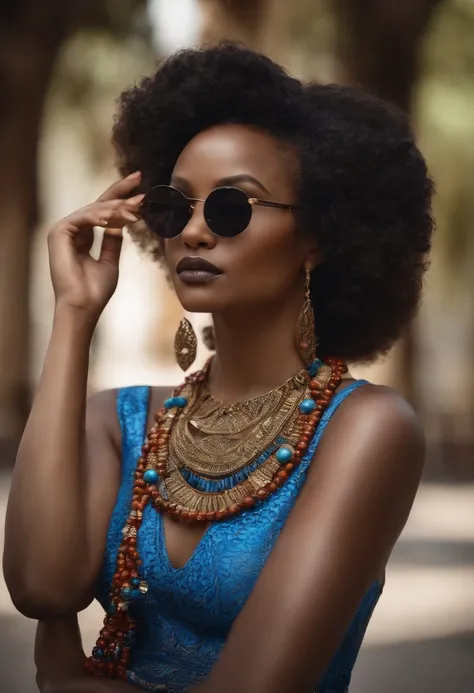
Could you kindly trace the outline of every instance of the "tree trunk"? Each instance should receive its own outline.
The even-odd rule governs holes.
[[[39,139],[45,101],[53,69],[62,43],[75,31],[86,28],[109,30],[118,35],[127,35],[130,31],[132,13],[142,10],[147,0],[135,0],[113,8],[107,0],[8,0],[2,0],[0,4],[0,86],[2,97],[0,105],[0,181],[2,216],[0,231],[0,464],[10,462],[25,423],[30,404],[29,381],[29,289],[31,242],[38,220],[37,176]]]
[[[411,114],[413,91],[419,75],[422,38],[435,10],[442,0],[398,0],[394,3],[383,0],[335,0],[334,6],[339,26],[336,50],[340,63],[340,72],[342,81],[362,87],[384,99],[397,105],[407,113]],[[416,333],[412,324],[407,330],[394,355],[397,363],[396,384],[413,405],[417,406],[416,369]]]
[[[257,50],[262,50],[262,35],[266,27],[271,7],[271,0],[200,0],[203,16],[202,40],[206,43],[214,43],[227,38],[240,41]]]
[[[22,431],[27,416],[29,405],[28,359],[29,355],[29,285],[31,241],[38,219],[37,181],[38,141],[44,102],[60,41],[57,30],[42,32],[42,25],[36,27],[37,36],[32,32],[34,16],[30,16],[25,27],[14,23],[5,30],[5,24],[0,32],[0,82],[2,90],[2,104],[0,108],[0,180],[2,215],[0,235],[0,461],[9,462]]]

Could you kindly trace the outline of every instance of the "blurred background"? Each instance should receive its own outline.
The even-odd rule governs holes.
[[[3,520],[11,467],[50,335],[53,306],[45,239],[52,222],[92,200],[114,179],[114,160],[109,140],[116,95],[168,54],[181,47],[231,36],[263,51],[302,78],[358,84],[395,103],[409,113],[438,189],[435,202],[437,230],[424,301],[419,317],[390,356],[356,374],[397,388],[409,398],[422,418],[429,444],[426,472],[410,521],[393,555],[388,572],[386,590],[372,622],[355,671],[351,693],[456,693],[474,690],[474,4],[473,0],[158,0],[0,0],[0,193],[2,217],[0,232],[0,526]],[[174,384],[181,378],[172,356],[173,335],[183,314],[158,268],[125,239],[119,287],[101,320],[94,339],[89,389],[134,384]],[[31,693],[35,691],[32,647],[35,624],[16,613],[0,580],[0,693]],[[100,621],[100,609],[94,605],[81,615],[85,646],[90,648]],[[205,316],[190,316],[197,329],[208,323]],[[202,362],[207,352],[202,345],[198,356]]]

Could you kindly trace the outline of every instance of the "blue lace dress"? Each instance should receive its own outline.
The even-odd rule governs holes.
[[[148,595],[133,606],[133,618],[139,622],[137,640],[132,651],[129,675],[130,682],[146,690],[170,693],[183,693],[206,678],[219,656],[231,627],[249,595],[277,538],[303,484],[308,466],[328,421],[341,402],[364,382],[358,381],[334,396],[322,419],[305,457],[288,482],[264,503],[243,514],[209,527],[193,554],[184,567],[177,569],[170,564],[165,544],[162,517],[153,507],[147,506],[138,538],[138,547],[143,563],[143,576],[149,587]],[[149,387],[132,387],[119,390],[117,404],[122,436],[122,477],[120,489],[109,527],[105,559],[96,595],[102,606],[106,609],[118,549],[131,501],[134,472],[145,436],[149,394]],[[382,591],[381,582],[375,582],[368,591],[339,649],[321,680],[315,683],[315,693],[347,693],[351,673],[371,615]]]

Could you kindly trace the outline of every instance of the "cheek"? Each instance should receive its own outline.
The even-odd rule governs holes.
[[[243,286],[259,287],[260,293],[269,294],[282,293],[291,285],[303,262],[299,239],[293,220],[280,220],[272,224],[255,224],[235,240],[232,256],[231,267],[233,275],[238,272]]]

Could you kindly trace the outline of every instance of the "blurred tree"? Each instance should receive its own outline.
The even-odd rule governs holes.
[[[271,3],[271,0],[199,0],[203,14],[202,38],[205,43],[213,43],[226,38],[230,38],[241,41],[255,48],[260,48],[261,35],[265,26]]]
[[[392,102],[411,115],[414,90],[420,75],[423,40],[428,26],[436,10],[445,0],[399,0],[395,3],[382,0],[334,0],[333,7],[336,19],[336,55],[340,63],[339,75],[342,81],[360,86],[388,101]],[[416,387],[416,353],[414,328],[409,327],[395,354],[398,364],[396,379],[397,385],[416,407],[417,402]]]
[[[286,17],[285,5],[283,0],[198,0],[202,13],[202,22],[201,37],[204,43],[213,43],[225,39],[232,39],[242,42],[256,50],[266,53],[274,59],[284,61],[287,56],[286,36],[287,32],[284,24]]]
[[[0,233],[0,457],[10,456],[20,435],[29,409],[28,366],[29,344],[29,286],[31,241],[38,219],[37,171],[38,163],[38,144],[46,95],[58,54],[65,40],[80,30],[90,28],[106,31],[121,36],[143,27],[143,11],[147,0],[122,0],[119,4],[108,0],[72,0],[68,3],[61,0],[2,0],[0,7],[0,85],[2,96],[0,107],[0,181],[2,212],[2,222]]]

